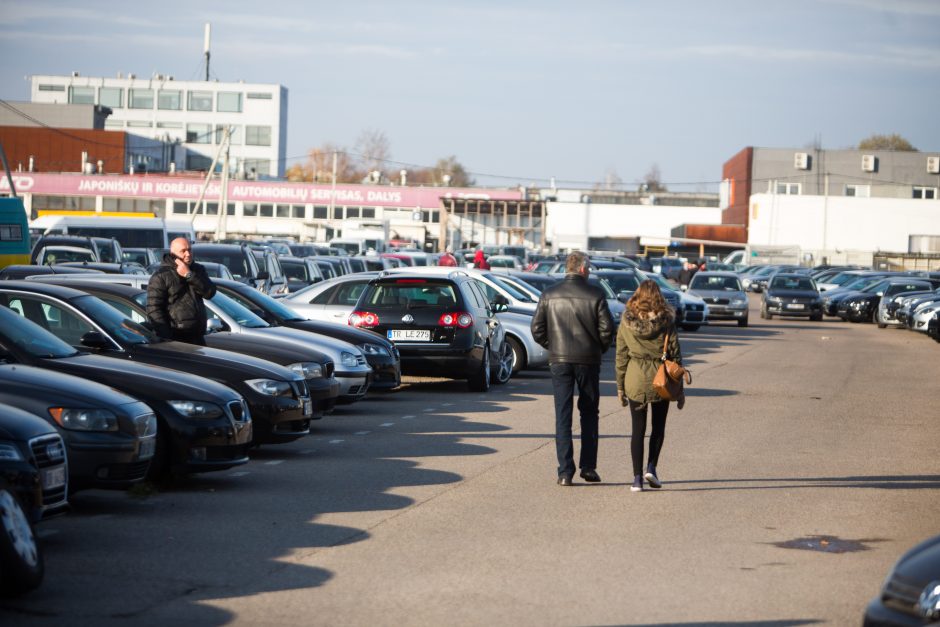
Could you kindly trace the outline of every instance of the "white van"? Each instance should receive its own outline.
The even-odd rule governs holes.
[[[163,219],[152,217],[119,217],[86,215],[80,216],[56,215],[44,215],[32,221],[29,226],[31,235],[58,234],[64,234],[114,238],[125,248],[168,248],[167,229]]]
[[[368,252],[381,253],[386,251],[384,239],[377,237],[368,237],[364,238],[334,238],[328,242],[329,247],[345,249],[349,255],[361,255]]]

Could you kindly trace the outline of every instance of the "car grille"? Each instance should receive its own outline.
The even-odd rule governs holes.
[[[360,354],[356,356],[358,366],[365,366],[367,362],[366,363],[366,358],[361,354]]]
[[[227,405],[230,414],[234,421],[239,422],[246,422],[250,421],[250,413],[247,404],[243,401],[230,401]]]
[[[65,448],[62,438],[57,434],[51,434],[29,440],[29,446],[35,465],[40,469],[47,469],[59,466],[66,466],[66,455]],[[43,490],[42,500],[43,507],[47,508],[65,502],[67,494],[67,481],[65,485],[49,490]],[[66,477],[69,475],[66,467]]]
[[[917,604],[924,586],[906,580],[895,573],[891,577],[885,584],[882,593],[882,602],[888,607],[912,616],[919,616]]]
[[[332,378],[334,374],[335,370],[335,365],[333,361],[328,361],[323,364],[324,368],[324,374],[325,378]]]
[[[144,478],[151,463],[149,459],[145,461],[123,464],[117,464],[106,467],[104,474],[99,471],[98,476],[111,480],[119,480],[134,481]]]
[[[724,305],[730,305],[730,299],[726,298],[720,298],[714,297],[716,298],[704,298],[703,300],[707,303],[711,304]]]
[[[305,397],[303,398],[309,397],[309,392],[308,387],[305,380],[292,380],[290,384],[297,398]]]

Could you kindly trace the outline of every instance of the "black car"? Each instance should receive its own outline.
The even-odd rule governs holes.
[[[214,333],[206,337],[208,347],[204,348],[182,343],[160,340],[148,327],[146,308],[147,292],[139,288],[117,283],[75,280],[60,283],[100,299],[118,311],[126,318],[143,326],[147,336],[144,341],[137,340],[124,348],[116,356],[125,356],[205,376],[230,386],[240,392],[248,401],[255,424],[255,440],[261,442],[285,442],[309,433],[309,420],[299,421],[290,414],[278,412],[245,383],[244,379],[260,375],[256,367],[274,368],[284,375],[281,365],[305,379],[306,397],[310,399],[308,419],[318,419],[334,407],[339,393],[339,386],[334,377],[334,363],[319,352],[295,346],[280,339],[261,339],[232,334]]]
[[[288,289],[289,293],[293,293],[307,286],[324,280],[323,274],[318,264],[312,259],[301,257],[295,257],[281,256],[279,260],[282,268],[287,280]]]
[[[933,288],[929,281],[916,280],[910,277],[888,277],[864,289],[861,293],[844,298],[837,304],[837,314],[840,318],[853,322],[877,322],[878,308],[883,298],[889,300],[898,294]]]
[[[814,321],[822,320],[823,313],[821,300],[814,281],[808,276],[803,274],[783,273],[778,272],[771,277],[767,287],[762,293],[760,314],[761,318],[770,320],[775,315],[786,317],[807,317]]]
[[[0,307],[0,367],[0,402],[11,404],[41,417],[57,428],[65,441],[69,458],[69,489],[73,491],[87,487],[123,488],[144,479],[156,450],[157,419],[152,408],[124,390],[132,388],[138,391],[150,385],[157,385],[165,371],[132,364],[126,369],[119,362],[78,352],[44,329],[5,307]],[[184,396],[190,392],[182,376],[163,378],[165,388],[178,381],[184,386],[174,394]],[[121,391],[114,384],[127,379]],[[23,368],[26,364],[37,368]]]
[[[491,364],[500,354],[505,334],[495,315],[504,305],[491,305],[477,282],[465,273],[455,272],[447,275],[396,274],[372,279],[360,296],[354,311],[349,318],[350,325],[382,334],[396,345],[401,355],[402,373],[467,379],[470,390],[488,392],[491,379]]]
[[[250,247],[245,244],[216,244],[196,242],[192,244],[193,257],[197,263],[208,261],[219,263],[228,267],[234,279],[254,287],[263,291],[270,278],[266,269],[260,266]]]
[[[149,274],[146,268],[138,263],[130,261],[125,261],[118,263],[106,262],[71,261],[73,262],[64,262],[58,265],[80,269],[93,270],[109,274],[145,275]]]
[[[65,449],[61,436],[45,421],[34,415],[9,405],[0,404],[0,594],[6,595],[22,593],[39,586],[44,576],[44,563],[41,545],[37,541],[32,525],[44,518],[67,510],[67,466]]]
[[[863,627],[899,627],[940,625],[940,535],[926,540],[907,551],[894,565],[884,582],[880,593],[866,608],[863,623]]]
[[[19,309],[28,318],[45,327],[66,344],[97,354],[82,356],[85,361],[93,360],[108,372],[90,374],[91,380],[99,380],[147,401],[169,428],[162,431],[172,437],[175,465],[184,464],[187,472],[220,469],[243,463],[246,459],[246,449],[251,441],[290,441],[309,433],[310,404],[305,381],[298,375],[275,364],[245,356],[179,342],[163,341],[154,333],[96,297],[72,288],[36,281],[6,283],[0,287],[0,304]],[[139,377],[126,376],[139,371]],[[147,383],[142,377],[156,380]]]
[[[393,389],[401,384],[401,363],[399,353],[394,343],[377,333],[344,325],[307,319],[301,316],[278,300],[235,281],[226,281],[216,280],[216,288],[273,326],[281,326],[297,329],[340,340],[357,346],[364,354],[368,363],[373,369],[371,389]]]
[[[0,269],[0,280],[21,280],[31,276],[63,274],[102,274],[100,270],[89,269],[66,266],[62,264],[56,264],[52,265],[10,265]]]

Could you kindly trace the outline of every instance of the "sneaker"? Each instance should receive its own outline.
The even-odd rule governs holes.
[[[633,483],[630,489],[632,493],[633,492],[638,492],[643,491],[643,477],[640,475],[635,475]]]
[[[644,476],[648,483],[651,488],[658,489],[662,488],[662,483],[656,475],[655,467],[649,466]]]

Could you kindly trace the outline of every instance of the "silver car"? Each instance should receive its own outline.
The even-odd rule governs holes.
[[[739,327],[748,327],[748,298],[742,286],[738,275],[732,272],[716,271],[703,271],[695,274],[691,280],[687,294],[700,297],[708,306],[708,316],[710,320],[723,320],[736,321]]]

